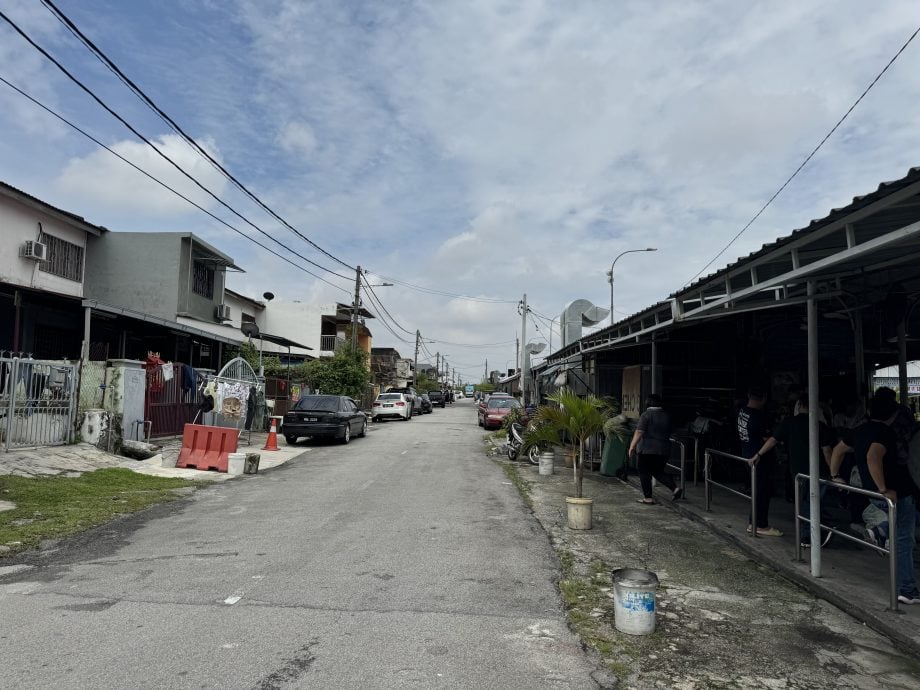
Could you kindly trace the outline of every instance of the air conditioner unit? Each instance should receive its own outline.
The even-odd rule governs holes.
[[[229,305],[220,304],[215,307],[215,316],[217,320],[222,321],[227,321],[231,319],[230,310]]]
[[[20,248],[20,256],[27,259],[39,261],[47,261],[47,245],[36,241],[26,241]]]

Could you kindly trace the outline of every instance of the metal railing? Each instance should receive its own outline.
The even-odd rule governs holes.
[[[345,343],[345,339],[336,335],[320,335],[320,350],[326,352],[334,352],[340,348]]]
[[[685,470],[687,455],[687,447],[684,441],[674,437],[670,437],[670,442],[679,446],[680,453],[679,454],[679,466],[672,463],[670,456],[666,466],[679,470],[680,482],[679,487],[683,495],[685,488]]]
[[[73,438],[74,420],[76,410],[77,366],[71,362],[38,360],[18,357],[0,357],[0,431],[3,449],[70,444]]]
[[[705,508],[706,512],[711,512],[711,502],[712,486],[716,486],[740,497],[749,499],[751,504],[751,536],[757,539],[756,516],[756,498],[757,488],[756,467],[750,464],[747,459],[718,450],[707,448],[704,454],[704,480]],[[714,455],[745,463],[750,466],[751,480],[751,494],[749,495],[722,484],[716,482],[711,479],[712,458]]]
[[[885,501],[888,505],[889,540],[889,548],[885,548],[819,522],[819,530],[825,530],[857,544],[870,548],[884,555],[889,555],[889,582],[890,610],[898,612],[897,583],[897,556],[896,539],[897,509],[896,503],[882,494],[846,484],[838,483],[823,479],[819,479],[819,484],[840,490],[858,494],[874,499]],[[801,561],[802,546],[799,538],[801,521],[811,524],[810,517],[800,516],[801,480],[809,480],[809,475],[797,474],[794,483],[795,515],[795,557],[797,561]],[[812,548],[818,548],[812,543]]]

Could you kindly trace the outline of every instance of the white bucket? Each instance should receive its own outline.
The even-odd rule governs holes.
[[[539,475],[552,475],[554,472],[554,465],[555,453],[552,451],[545,451],[539,454],[539,467],[538,471]]]
[[[655,595],[659,582],[655,573],[646,570],[630,568],[613,570],[615,626],[621,632],[633,635],[648,635],[654,632],[656,623],[656,604]]]
[[[244,473],[246,454],[244,453],[232,453],[228,455],[228,475],[241,475]]]

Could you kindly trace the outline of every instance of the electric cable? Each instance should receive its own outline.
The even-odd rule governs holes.
[[[4,13],[0,10],[0,18],[5,21],[31,45],[53,64],[66,76],[103,108],[152,149],[160,156],[194,184],[217,202],[254,229],[288,251],[314,266],[337,277],[347,280],[351,279],[319,264],[300,254],[262,229],[221,199],[186,171],[98,97],[95,93],[72,74],[58,61],[39,45],[22,29]]]
[[[115,63],[79,29],[69,17],[65,14],[50,0],[41,0],[43,4],[83,45],[130,89],[135,95],[176,133],[236,187],[265,211],[288,229],[315,249],[351,271],[356,269],[321,247],[294,227],[252,192],[180,127],[177,123],[149,98],[146,93],[121,71]]]
[[[515,304],[520,300],[508,300],[496,298],[481,298],[469,296],[417,285],[403,281],[399,279],[381,274],[374,271],[365,271],[386,281],[389,281],[408,288],[425,293],[450,297],[467,301],[501,304]]]
[[[920,25],[907,40],[879,73],[875,77],[850,107],[792,174],[768,200],[743,228],[732,238],[724,248],[686,283],[684,287],[692,283],[730,248],[734,243],[761,215],[784,190],[822,147],[825,142],[829,139],[874,86],[893,64],[920,32]]]
[[[367,287],[369,291],[376,299],[377,304],[389,317],[394,324],[401,330],[410,335],[415,336],[415,331],[410,331],[402,326],[383,305],[382,301],[369,284],[368,284],[363,287]]]
[[[0,82],[12,89],[34,104],[53,116],[154,182],[212,218],[229,229],[277,257],[319,280],[350,295],[349,291],[311,272],[302,266],[273,250],[209,211],[181,193],[138,166],[84,130],[9,81],[0,75]]]
[[[379,320],[390,333],[401,342],[408,345],[414,345],[414,341],[410,342],[400,335],[393,329],[382,315],[385,310],[379,309],[383,306],[373,298],[377,296],[368,295],[369,303],[374,307],[380,310],[376,316]]]

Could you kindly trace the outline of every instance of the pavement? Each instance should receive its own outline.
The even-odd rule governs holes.
[[[843,563],[814,588],[807,582],[791,581],[775,564],[772,550],[780,546],[761,538],[751,551],[738,515],[731,516],[727,501],[719,500],[715,514],[702,516],[695,495],[675,506],[666,488],[659,489],[657,506],[636,503],[641,494],[634,478],[630,484],[587,473],[584,494],[594,499],[592,530],[573,531],[566,526],[564,498],[573,492],[572,469],[558,468],[552,476],[541,476],[532,464],[513,463],[530,487],[533,511],[559,552],[572,554],[577,568],[586,577],[626,566],[654,571],[660,580],[656,632],[648,637],[625,636],[613,629],[612,591],[602,586],[609,604],[596,612],[611,646],[604,659],[608,665],[625,669],[620,675],[621,686],[633,688],[680,688],[684,690],[711,688],[920,688],[920,658],[914,650],[917,640],[901,634],[897,642],[869,627],[827,599],[823,589],[853,577]],[[855,579],[849,582],[846,597],[875,616],[891,616],[891,625],[913,624],[920,609],[901,615],[883,612],[885,583],[884,561],[873,555],[879,581],[860,585]],[[788,564],[790,555],[788,548],[774,556]],[[731,529],[737,538],[725,538],[724,529]]]

